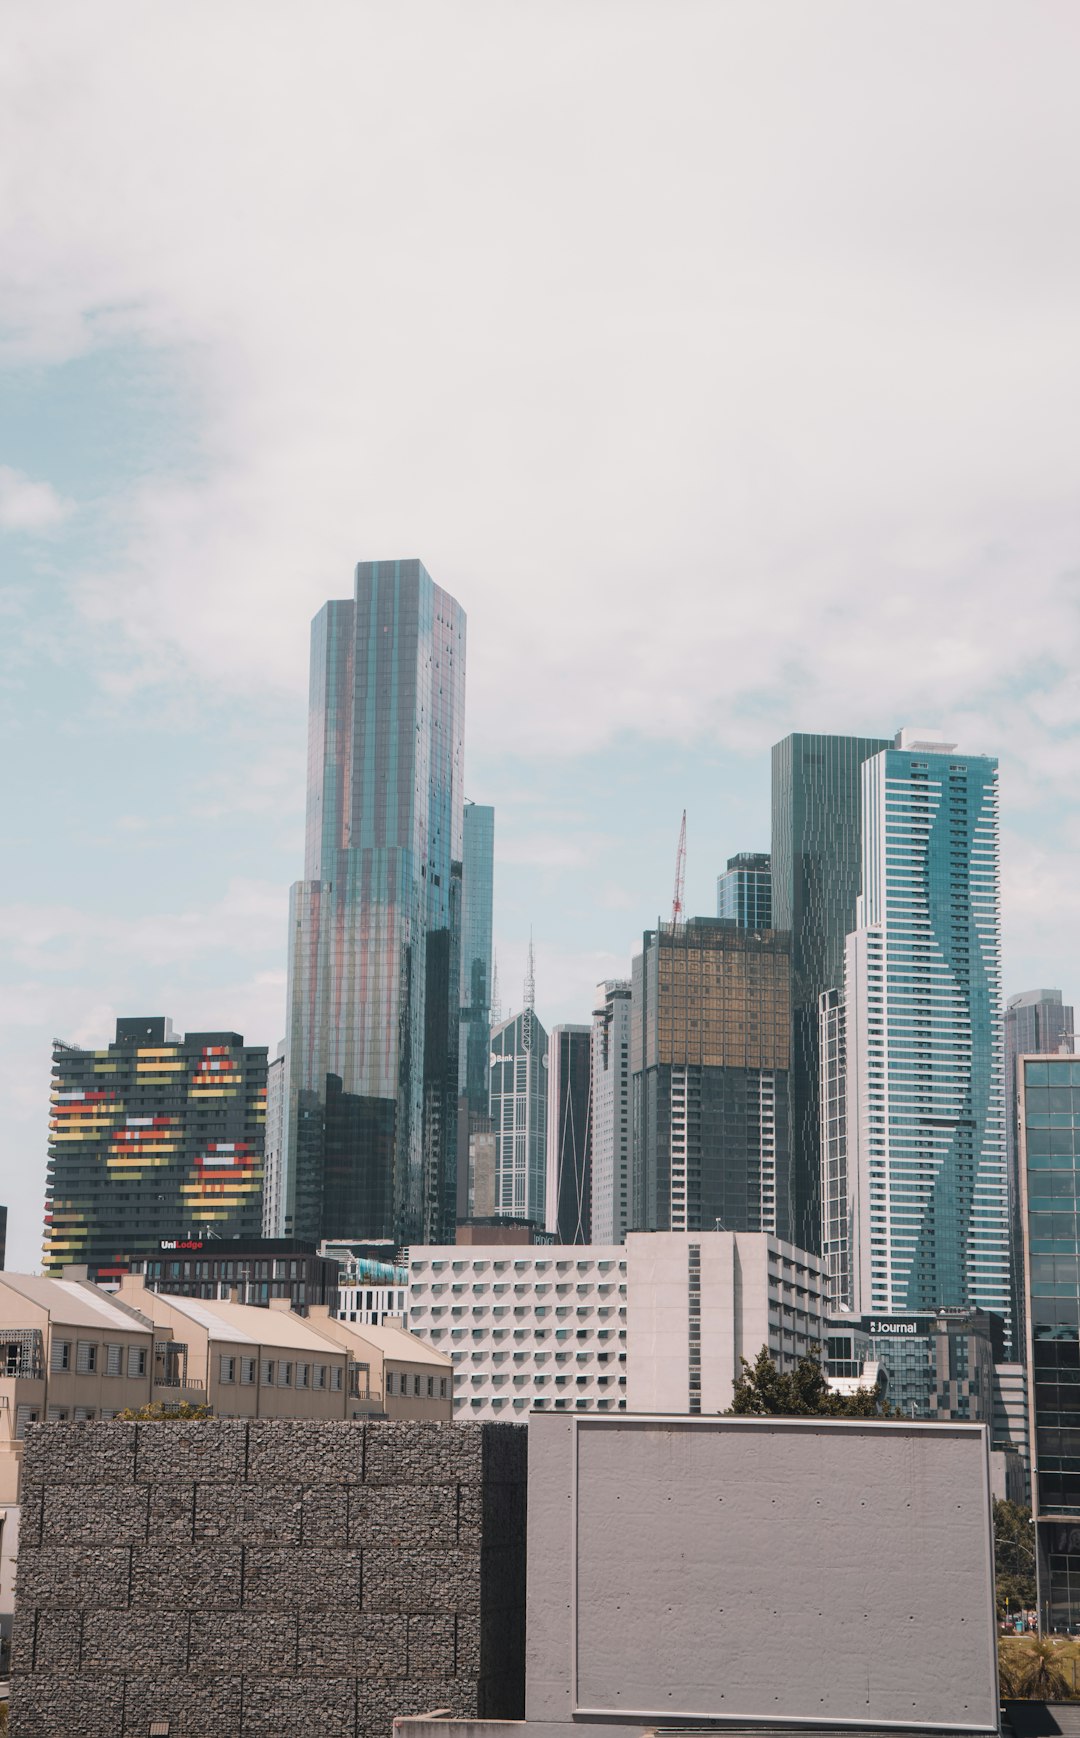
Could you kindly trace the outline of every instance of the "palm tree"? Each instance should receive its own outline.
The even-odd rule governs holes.
[[[1015,1642],[1005,1638],[999,1638],[998,1649],[999,1692],[1001,1700],[1013,1700],[1020,1698],[1021,1661],[1018,1656],[1018,1648]]]
[[[1045,1638],[1031,1641],[1016,1651],[1024,1656],[1017,1673],[1017,1685],[1020,1696],[1027,1699],[1049,1702],[1071,1699],[1072,1685],[1059,1659],[1053,1642]]]

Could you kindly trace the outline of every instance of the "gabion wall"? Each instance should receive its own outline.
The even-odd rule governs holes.
[[[12,1735],[20,1738],[147,1738],[152,1722],[168,1722],[169,1738],[388,1738],[394,1716],[446,1708],[455,1716],[521,1718],[524,1706],[526,1428],[512,1425],[208,1420],[203,1422],[52,1424],[30,1427],[26,1440],[13,1650]]]

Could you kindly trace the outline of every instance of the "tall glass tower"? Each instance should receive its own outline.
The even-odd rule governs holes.
[[[858,921],[848,944],[846,986],[848,1179],[857,1192],[855,1309],[880,1314],[974,1305],[1009,1320],[1011,1315],[1002,1042],[997,761],[956,752],[955,746],[915,731],[900,731],[896,744],[863,765],[863,866]]]
[[[855,925],[860,867],[860,778],[863,761],[891,746],[891,740],[794,733],[772,750],[772,813],[771,884],[773,929],[791,933],[791,1193],[788,1236],[797,1245],[816,1254],[821,1248],[821,1190],[819,1000],[823,992],[843,987],[845,938]]]
[[[461,962],[461,1014],[462,1030],[459,1057],[459,1090],[473,1112],[486,1117],[488,1110],[491,1008],[494,851],[494,808],[470,802],[464,808],[464,833]]]
[[[291,890],[282,1231],[313,1238],[391,1237],[403,1242],[453,1241],[459,1029],[465,616],[457,602],[433,582],[418,560],[359,563],[353,600],[328,602],[312,626],[305,878]]]
[[[1024,1344],[1025,1294],[1022,1273],[1023,1251],[1020,1206],[1021,1192],[1019,1170],[1017,1104],[1018,1100],[1017,1058],[1030,1054],[1072,1053],[1074,1048],[1074,1009],[1065,1003],[1060,989],[1047,988],[1018,993],[1008,997],[1004,1017],[1005,1104],[1012,1255],[1015,1343],[1020,1346]]]

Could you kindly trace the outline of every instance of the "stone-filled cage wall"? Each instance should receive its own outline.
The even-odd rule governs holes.
[[[325,1738],[390,1738],[393,1717],[444,1708],[459,1717],[523,1717],[527,1430],[510,1424],[211,1420],[38,1425],[27,1431],[12,1662],[11,1738],[145,1738],[154,1722],[172,1738],[292,1738],[310,1730]]]

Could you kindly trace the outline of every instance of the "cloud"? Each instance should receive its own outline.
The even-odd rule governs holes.
[[[268,948],[283,952],[285,946],[288,890],[280,885],[233,878],[221,899],[204,910],[154,914],[109,915],[88,908],[22,903],[0,907],[0,946],[17,966],[39,973],[52,971],[68,975],[90,965],[101,971],[103,959],[110,960],[114,976],[137,963],[139,967],[170,968],[225,953],[251,957]]]
[[[9,466],[0,465],[0,530],[19,532],[34,532],[48,530],[62,522],[73,511],[73,503],[62,498],[49,483],[33,481],[22,472]]]
[[[22,51],[0,96],[0,149],[30,166],[0,236],[13,263],[2,297],[13,358],[60,359],[107,338],[169,348],[182,357],[202,442],[192,475],[141,475],[116,503],[118,543],[77,585],[79,609],[121,639],[113,681],[161,684],[178,664],[230,694],[306,684],[306,620],[327,596],[347,593],[356,557],[417,553],[470,610],[470,729],[520,754],[579,752],[625,733],[757,747],[794,723],[854,728],[993,698],[1028,678],[1048,699],[1038,741],[1070,710],[1053,699],[1058,667],[1077,656],[1075,454],[1080,448],[1080,238],[1059,218],[1080,196],[1080,120],[1069,83],[1080,27],[1070,6],[883,4],[836,0],[829,28],[759,6],[528,3],[382,8],[327,0],[314,26],[288,8],[195,4],[180,14],[104,0],[92,11],[58,0],[64,27],[21,9]]]

